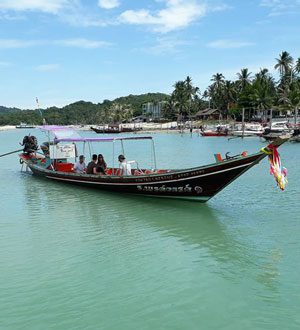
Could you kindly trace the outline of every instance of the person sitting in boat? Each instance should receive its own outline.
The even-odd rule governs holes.
[[[35,136],[31,136],[29,135],[24,137],[22,143],[19,144],[23,146],[24,146],[23,152],[29,155],[30,154],[34,153],[37,149],[38,151],[38,144],[37,140]]]
[[[94,154],[92,156],[92,161],[90,162],[89,163],[87,167],[86,172],[88,174],[97,174],[96,170],[97,162],[97,156],[98,155]]]
[[[86,169],[86,165],[84,161],[85,159],[84,155],[80,155],[79,160],[74,166],[74,168],[73,168],[75,173],[85,173]]]
[[[99,174],[106,174],[107,165],[102,154],[99,154],[98,157],[97,161],[96,172]]]
[[[130,163],[126,162],[125,156],[121,154],[121,155],[118,156],[119,164],[120,162],[119,166],[121,173],[120,171],[120,175],[132,175],[131,171],[131,167]]]

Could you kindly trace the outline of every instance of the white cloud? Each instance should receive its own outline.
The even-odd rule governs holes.
[[[59,64],[41,64],[43,65],[39,65],[35,67],[35,70],[43,72],[56,70],[59,69]]]
[[[19,14],[20,13],[14,14],[13,14],[6,12],[1,12],[1,9],[0,11],[0,20],[14,21],[18,21],[26,19],[25,18],[24,16]]]
[[[110,43],[105,41],[95,40],[86,39],[82,38],[77,38],[79,39],[73,39],[57,40],[53,42],[56,44],[62,46],[71,47],[84,48],[89,49],[102,48],[107,47],[113,45]]]
[[[186,45],[190,44],[189,43],[183,40],[181,40],[177,38],[169,38],[164,37],[156,39],[156,45],[153,46],[144,50],[148,52],[158,55],[173,53],[177,53],[180,51],[180,47]]]
[[[98,3],[99,7],[106,9],[112,9],[118,7],[120,4],[119,0],[99,0]]]
[[[83,6],[80,0],[0,0],[0,19],[15,19],[19,17],[15,14],[23,13],[31,11],[40,12],[56,15],[59,19],[69,24],[76,26],[105,26],[109,24],[103,21],[97,14],[89,12],[87,9],[87,6]],[[20,17],[23,19],[25,17]],[[10,14],[14,13],[14,15]]]
[[[300,0],[261,0],[260,7],[265,7],[270,9],[270,16],[278,16],[287,13],[295,13],[295,11],[299,11],[300,9]]]
[[[82,38],[75,39],[71,39],[51,40],[30,40],[8,39],[0,39],[0,49],[24,48],[40,45],[56,46],[67,47],[72,47],[88,49],[92,49],[108,47],[112,45],[111,43],[105,41],[97,40],[93,40]]]
[[[0,49],[4,49],[19,48],[24,48],[37,45],[38,44],[41,42],[33,40],[28,40],[10,39],[0,39]]]
[[[255,45],[254,43],[242,41],[236,41],[232,40],[222,39],[223,40],[218,40],[211,42],[207,44],[207,47],[211,48],[224,49],[238,48],[247,47]]]
[[[185,28],[193,22],[202,17],[206,15],[209,9],[205,3],[194,0],[190,0],[189,2],[182,0],[161,0],[161,2],[165,2],[165,8],[153,13],[148,10],[144,9],[138,10],[128,10],[124,12],[120,15],[119,20],[124,23],[139,25],[147,25],[153,27],[154,31],[166,33],[178,29]]]
[[[73,9],[75,10],[64,12],[60,12],[59,17],[61,20],[73,26],[88,27],[104,27],[108,25],[112,25],[112,23],[107,21],[105,21],[98,17],[94,15],[88,14],[83,14],[83,12],[79,10]]]
[[[56,13],[64,7],[72,2],[71,0],[0,0],[0,10],[4,10],[25,11],[40,11],[50,13]]]

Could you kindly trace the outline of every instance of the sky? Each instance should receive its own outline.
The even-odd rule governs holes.
[[[283,51],[287,51],[296,59],[300,57],[300,0],[0,0],[0,105],[32,109],[36,107],[36,96],[42,108],[53,106],[62,106],[81,100],[98,103],[106,99],[112,100],[121,96],[154,92],[171,93],[176,81],[183,80],[189,75],[202,93],[208,85],[213,74],[222,72],[226,79],[234,80],[241,69],[246,68],[255,73],[262,68],[267,68],[272,71],[279,55]]]

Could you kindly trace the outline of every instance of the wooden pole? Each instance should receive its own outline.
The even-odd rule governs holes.
[[[23,149],[19,149],[14,151],[13,151],[0,155],[0,157],[2,157],[15,153],[22,151],[23,151]]]
[[[245,109],[243,106],[242,113],[242,138],[244,138],[245,126]]]

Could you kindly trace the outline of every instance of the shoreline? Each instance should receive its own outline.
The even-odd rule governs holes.
[[[0,126],[0,131],[4,131],[9,130],[16,129],[16,126],[8,125],[4,125],[6,126]]]

